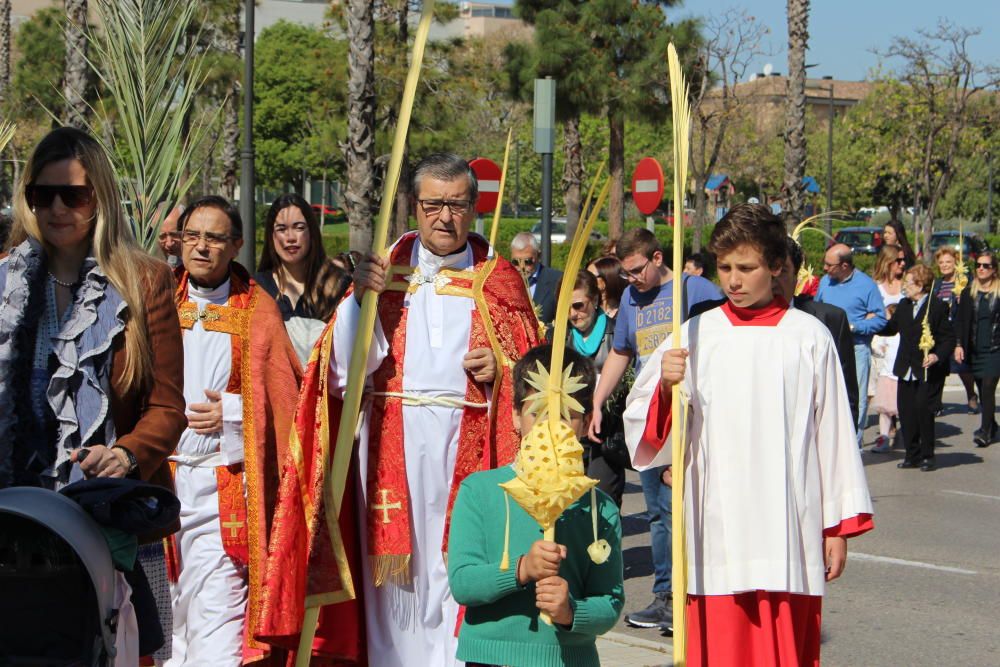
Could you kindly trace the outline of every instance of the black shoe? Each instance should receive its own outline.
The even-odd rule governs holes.
[[[642,628],[656,628],[668,623],[672,628],[673,617],[672,612],[672,600],[669,592],[656,593],[653,601],[647,608],[625,616],[625,622],[630,626]]]
[[[976,447],[986,447],[989,443],[991,439],[987,437],[986,432],[982,429],[977,429],[973,435],[973,441]]]
[[[920,466],[920,470],[924,472],[932,471],[936,469],[936,465],[934,459],[926,458],[921,461]]]
[[[897,468],[903,469],[907,469],[916,468],[920,466],[919,462],[905,460],[897,463]]]
[[[659,628],[662,636],[667,637],[672,637],[674,630],[672,621],[668,623],[660,623]]]

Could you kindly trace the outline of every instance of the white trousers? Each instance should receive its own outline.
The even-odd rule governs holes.
[[[237,667],[241,664],[245,613],[248,593],[246,573],[236,567],[224,551],[220,532],[217,485],[214,468],[178,465],[176,471],[176,493],[181,502],[181,530],[176,534],[181,566],[178,583],[170,585],[174,620],[171,659],[165,663],[166,667],[226,666]]]

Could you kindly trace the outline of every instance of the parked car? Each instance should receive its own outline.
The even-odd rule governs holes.
[[[961,250],[963,257],[974,261],[980,253],[990,250],[987,242],[977,234],[970,232],[963,232],[960,246],[960,238],[958,230],[945,230],[932,233],[930,244],[930,252],[932,256],[940,247],[952,247],[957,251]]]
[[[553,217],[551,223],[551,231],[550,238],[552,243],[563,243],[567,241],[566,234],[567,219],[564,217]],[[531,231],[538,243],[541,244],[541,235],[542,223],[540,220],[532,226]],[[599,232],[591,230],[590,240],[598,242],[606,240],[605,236]]]
[[[872,255],[877,253],[882,244],[882,233],[883,227],[846,227],[837,231],[834,238],[836,243],[842,243],[850,247],[855,254],[867,254]]]
[[[344,210],[336,208],[332,206],[325,206],[321,204],[312,204],[311,207],[318,218],[322,219],[324,213],[327,221],[334,222],[346,221],[346,213]]]

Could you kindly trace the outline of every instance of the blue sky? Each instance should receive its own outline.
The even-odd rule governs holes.
[[[976,60],[1000,65],[1000,42],[995,31],[1000,27],[1000,0],[954,0],[944,3],[927,0],[812,0],[809,24],[811,42],[806,63],[816,63],[817,67],[810,69],[810,76],[830,75],[837,79],[862,81],[870,70],[878,65],[878,58],[871,53],[871,49],[885,50],[896,36],[914,36],[918,29],[935,27],[940,17],[945,16],[958,26],[983,29],[983,33],[969,41],[970,52]],[[679,17],[704,16],[732,7],[748,11],[771,29],[770,39],[773,55],[760,61],[758,71],[770,61],[775,72],[787,73],[785,0],[685,0],[681,6],[669,11]]]

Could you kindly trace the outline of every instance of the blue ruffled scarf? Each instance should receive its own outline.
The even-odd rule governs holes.
[[[68,481],[71,467],[69,460],[71,451],[86,444],[113,444],[116,438],[110,410],[111,379],[114,337],[125,329],[127,305],[120,293],[111,285],[93,257],[87,257],[81,269],[82,280],[69,313],[52,343],[55,366],[46,391],[46,397],[57,424],[53,465],[45,473],[55,485]],[[31,341],[37,326],[44,297],[46,267],[44,250],[38,241],[29,239],[12,250],[0,263],[0,489],[23,481],[14,464],[14,450],[32,431],[32,424],[22,416],[28,415],[28,386],[32,352]]]

